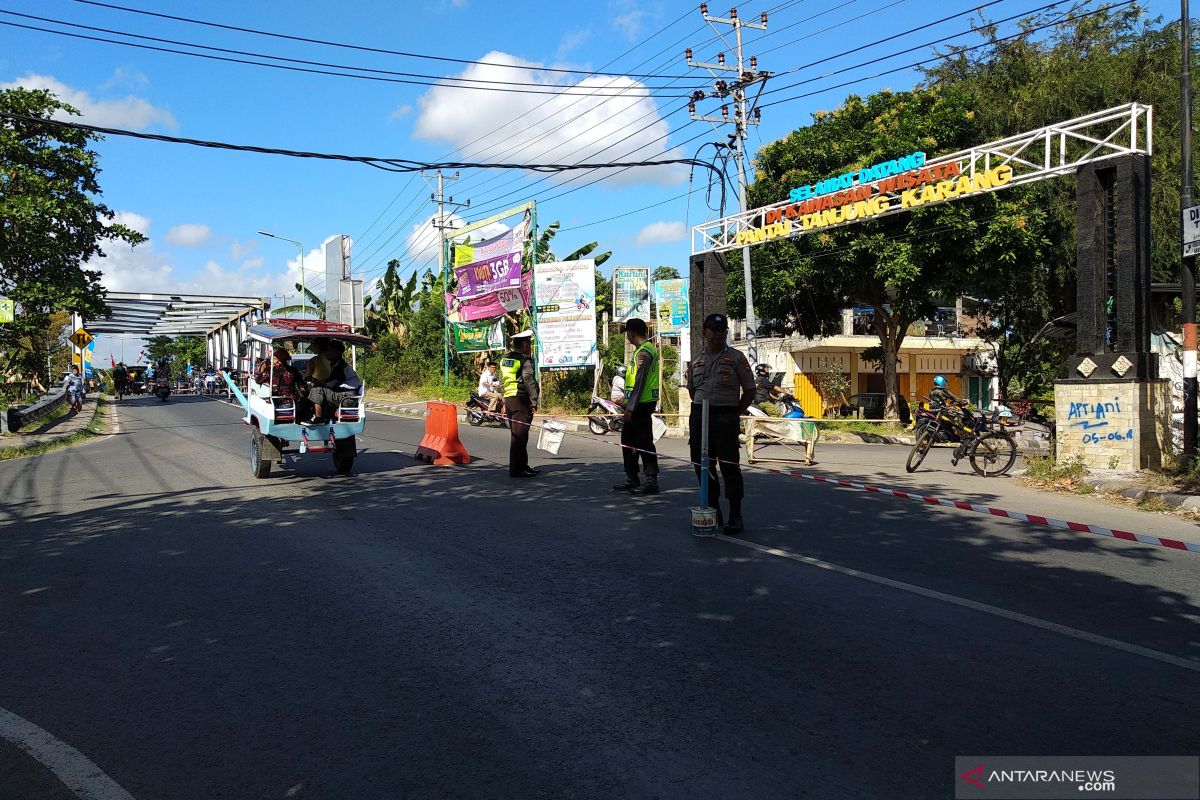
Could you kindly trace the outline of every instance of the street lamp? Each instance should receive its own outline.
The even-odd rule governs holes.
[[[289,242],[294,244],[298,247],[300,260],[301,282],[302,313],[307,314],[307,293],[305,287],[304,252],[303,246],[301,242],[274,234],[263,230],[256,231],[261,235]]]

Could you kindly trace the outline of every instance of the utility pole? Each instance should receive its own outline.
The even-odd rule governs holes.
[[[691,47],[686,49],[685,54],[688,66],[706,68],[714,78],[714,88],[712,92],[695,91],[689,104],[689,111],[693,120],[707,121],[715,125],[734,124],[734,133],[729,135],[727,147],[731,150],[738,167],[739,210],[744,213],[747,209],[746,141],[748,137],[748,126],[760,124],[761,112],[757,104],[770,73],[758,70],[757,58],[752,56],[746,62],[743,47],[743,28],[766,31],[768,16],[765,11],[760,14],[759,22],[748,22],[740,18],[736,7],[731,9],[727,18],[709,16],[707,3],[701,3],[700,10],[703,18],[713,29],[721,40],[736,53],[736,65],[727,65],[724,52],[718,53],[716,63],[697,62],[693,60]],[[757,321],[754,308],[749,245],[744,245],[742,252],[746,307],[747,345],[749,360],[755,364],[758,356],[756,338]],[[717,98],[731,101],[733,112],[730,118],[729,102],[721,106],[721,117],[696,114],[696,102],[707,98]],[[718,25],[732,26],[735,41],[731,45]],[[737,77],[731,82],[723,79],[720,73],[735,73]],[[757,90],[752,100],[748,99],[748,89],[757,85]]]
[[[448,223],[445,214],[446,205],[455,208],[466,208],[470,206],[469,200],[465,203],[455,203],[452,197],[447,198],[444,194],[444,180],[459,180],[461,174],[457,171],[452,175],[445,175],[440,169],[436,171],[437,187],[435,192],[431,193],[431,201],[437,205],[437,213],[430,225],[439,231],[438,238],[439,270],[443,282],[442,292],[444,296],[448,291],[448,247],[445,230],[455,227]],[[444,318],[444,385],[449,387],[449,362],[451,345],[449,323],[449,309],[446,308]],[[421,171],[422,178],[430,177],[425,171]]]
[[[1181,285],[1184,347],[1183,356],[1184,394],[1183,423],[1183,458],[1189,465],[1195,460],[1197,435],[1197,348],[1195,255],[1183,255],[1181,262]],[[1192,161],[1192,131],[1191,46],[1189,0],[1181,0],[1181,172],[1181,208],[1185,211],[1194,205]]]

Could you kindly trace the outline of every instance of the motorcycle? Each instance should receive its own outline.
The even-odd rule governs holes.
[[[941,444],[959,442],[960,438],[957,432],[949,426],[935,425],[940,408],[932,406],[927,400],[919,403],[913,419],[913,431],[914,439],[919,437],[925,428],[932,428],[935,432],[935,443]]]
[[[610,431],[619,433],[623,428],[623,414],[626,408],[612,400],[594,395],[588,411],[588,425],[591,432],[596,435],[603,435]]]
[[[508,427],[508,419],[503,413],[490,411],[488,401],[472,390],[465,406],[466,417],[469,424],[476,427],[482,425],[485,421],[490,423],[497,424],[501,427]]]
[[[153,394],[160,399],[160,401],[166,402],[171,394],[170,386],[166,382],[162,383],[156,383]]]

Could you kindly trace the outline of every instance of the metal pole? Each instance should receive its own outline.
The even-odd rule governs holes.
[[[744,214],[747,210],[747,178],[745,166],[745,143],[748,137],[747,124],[747,108],[744,88],[738,88],[736,95],[736,106],[737,160],[739,179],[739,211]],[[744,275],[747,334],[747,349],[750,362],[755,365],[758,360],[756,336],[757,325],[753,300],[753,289],[750,260],[750,247],[747,243],[742,249],[743,271]],[[740,18],[735,20],[735,28],[739,73],[739,77],[745,73],[742,38],[742,22]]]
[[[1197,421],[1197,348],[1195,256],[1184,256],[1181,262],[1181,284],[1184,346],[1183,356],[1184,394],[1183,425],[1183,458],[1189,463],[1196,458]],[[1189,0],[1181,0],[1181,170],[1181,208],[1186,209],[1193,205],[1192,136],[1191,42]]]
[[[304,257],[304,250],[303,245],[298,244],[300,269],[301,275],[302,314],[308,314],[307,305],[307,296],[305,276]],[[326,302],[329,303],[329,292],[327,291],[327,295]]]
[[[531,328],[534,334],[533,339],[539,350],[538,358],[535,362],[535,373],[540,385],[540,370],[537,365],[540,360],[540,342],[538,335],[536,289],[536,266],[538,262],[538,246],[536,201],[532,201],[530,212],[530,229],[532,261],[531,288],[530,304],[531,308]],[[597,352],[597,358],[599,363],[599,356]]]
[[[700,504],[702,508],[708,507],[709,493],[709,458],[708,454],[709,438],[709,400],[706,398],[701,401],[702,408],[701,423],[701,462],[700,485],[701,489]]]

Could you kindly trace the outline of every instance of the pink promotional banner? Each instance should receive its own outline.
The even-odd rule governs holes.
[[[529,233],[529,220],[527,216],[522,223],[500,235],[474,244],[466,243],[454,245],[454,271],[457,282],[456,295],[462,299],[472,298],[506,289],[519,289],[521,285],[522,259],[522,250]]]
[[[451,294],[445,294],[449,320],[453,322],[469,322],[501,316],[508,312],[515,311],[528,307],[532,289],[532,273],[525,273],[521,278],[519,288],[506,288],[487,294],[475,297],[461,298]]]

